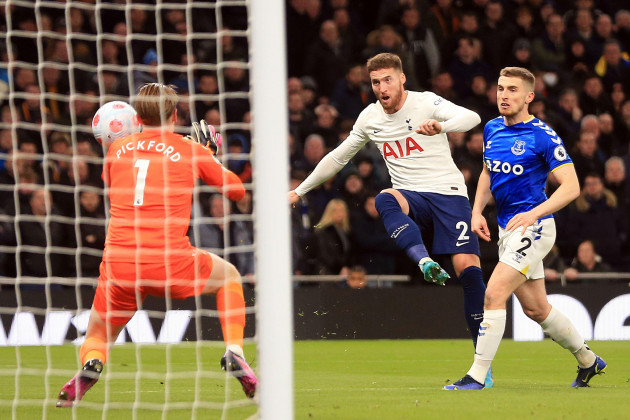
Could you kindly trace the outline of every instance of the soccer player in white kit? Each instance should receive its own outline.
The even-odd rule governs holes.
[[[339,146],[324,157],[310,175],[294,190],[289,193],[289,203],[294,204],[305,194],[341,170],[360,149],[370,141],[374,141],[385,161],[394,187],[383,190],[376,198],[376,206],[391,237],[422,270],[425,280],[443,285],[449,276],[438,264],[431,259],[422,238],[432,237],[432,253],[451,255],[454,268],[463,286],[466,317],[474,343],[482,317],[483,298],[485,287],[480,267],[478,238],[470,231],[471,210],[463,175],[453,162],[445,132],[466,132],[481,122],[476,112],[456,105],[431,92],[417,92],[404,90],[405,77],[400,59],[396,54],[382,53],[369,59],[367,65],[373,90],[378,101],[367,106],[359,116],[350,134]],[[486,385],[491,386],[491,372]]]
[[[529,70],[517,67],[507,67],[501,70],[497,90],[497,104],[501,116],[488,122],[484,130],[484,169],[479,179],[472,217],[472,231],[488,242],[491,238],[486,221],[481,213],[492,196],[497,203],[499,231],[499,261],[489,280],[485,298],[483,321],[480,326],[473,364],[466,376],[453,384],[443,386],[447,390],[483,390],[487,371],[497,351],[505,329],[506,319],[506,301],[514,292],[526,315],[540,324],[544,332],[562,347],[570,351],[578,361],[578,374],[571,387],[586,387],[591,378],[604,372],[607,363],[590,350],[582,337],[568,318],[548,303],[545,289],[543,259],[555,243],[556,230],[552,213],[566,206],[580,194],[579,182],[573,164],[557,134],[543,122],[528,114],[528,105],[534,98],[534,76]],[[548,199],[545,194],[545,186],[549,171],[553,173],[560,186]]]

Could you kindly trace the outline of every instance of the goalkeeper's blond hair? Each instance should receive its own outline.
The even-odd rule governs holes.
[[[175,112],[178,101],[178,97],[174,86],[157,83],[147,83],[139,89],[138,95],[134,107],[143,125],[156,127],[168,124]]]

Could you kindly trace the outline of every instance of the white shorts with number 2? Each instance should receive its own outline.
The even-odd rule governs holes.
[[[498,243],[499,251],[499,260],[521,272],[528,280],[544,278],[544,270],[542,260],[552,248],[555,242],[556,232],[555,222],[553,218],[547,218],[537,222],[533,225],[528,227],[524,235],[522,235],[522,227],[517,228],[511,232],[509,232],[499,226],[499,239]]]

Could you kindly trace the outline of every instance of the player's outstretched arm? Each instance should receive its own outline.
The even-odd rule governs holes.
[[[297,196],[301,197],[339,172],[349,161],[369,140],[367,137],[363,138],[356,134],[354,128],[350,135],[338,146],[322,158],[313,171],[294,191]]]
[[[478,125],[481,121],[480,116],[475,112],[466,108],[457,105],[449,101],[435,95],[438,99],[434,102],[435,108],[433,109],[432,118],[421,123],[418,130],[422,130],[429,127],[428,133],[433,132],[436,127],[435,123],[439,121],[439,131],[433,134],[452,132],[465,132]],[[423,132],[417,131],[421,134],[430,135]],[[424,126],[426,123],[428,127]]]
[[[202,147],[198,149],[198,156],[195,160],[200,177],[208,184],[219,187],[220,192],[233,201],[239,201],[245,196],[245,189],[239,177],[231,171],[223,167],[221,162],[215,157],[222,143],[222,137],[213,126],[206,123],[204,119],[198,123],[193,121],[193,129],[190,138],[192,141],[197,143]]]
[[[490,241],[491,239],[490,231],[485,218],[482,214],[483,211],[492,196],[490,188],[490,177],[487,169],[485,166],[479,178],[474,205],[472,211],[471,226],[471,230],[481,238],[486,241]]]
[[[573,164],[567,164],[557,168],[553,173],[560,185],[556,191],[545,201],[536,207],[529,211],[515,215],[506,225],[506,231],[512,231],[519,227],[523,227],[522,234],[524,234],[527,227],[532,225],[540,218],[560,210],[578,197],[580,193],[580,188],[578,179]]]
[[[428,136],[432,136],[440,133],[442,129],[442,125],[437,120],[433,119],[429,119],[424,121],[420,124],[419,128],[415,130],[417,133],[422,134]]]

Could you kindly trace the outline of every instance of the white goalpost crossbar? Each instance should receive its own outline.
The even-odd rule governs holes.
[[[292,300],[290,249],[289,207],[287,203],[288,181],[288,142],[287,125],[288,121],[285,25],[284,0],[253,0],[250,12],[252,77],[251,81],[255,187],[254,198],[256,205],[255,223],[257,266],[257,329],[259,364],[260,395],[259,415],[262,420],[277,420],[292,419],[294,411],[293,393]]]

